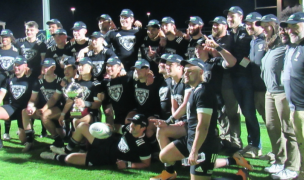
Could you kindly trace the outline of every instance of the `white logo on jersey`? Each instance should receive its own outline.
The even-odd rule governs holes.
[[[93,63],[95,66],[95,68],[93,70],[94,76],[96,77],[100,75],[102,68],[102,67],[104,63],[104,61],[93,61]]]
[[[116,37],[121,37],[120,33],[117,33]]]
[[[187,54],[187,55],[189,59],[192,58],[196,58],[195,52],[195,48],[193,47],[188,47]]]
[[[75,53],[76,51],[74,47],[71,51],[71,52]]]
[[[0,57],[1,68],[5,70],[9,70],[13,65],[15,58],[8,56],[4,56]]]
[[[190,104],[188,100],[187,105],[187,118],[189,121],[190,117]]]
[[[176,95],[173,95],[174,100],[175,99],[179,106],[183,103],[183,96],[178,94],[174,94]]]
[[[54,54],[53,57],[54,58],[58,57],[58,55],[56,54]]]
[[[51,89],[42,89],[41,87],[41,91],[46,101],[48,101],[52,96],[55,92],[55,90]]]
[[[119,37],[119,43],[128,51],[130,51],[133,47],[135,44],[135,39],[136,39],[134,35],[129,35],[127,36],[123,36]]]
[[[160,101],[165,101],[167,97],[167,95],[169,88],[167,87],[161,87],[159,91]]]
[[[242,33],[239,37],[240,40],[244,38],[246,35],[245,33]]]
[[[140,88],[136,88],[138,89],[135,89],[135,94],[136,98],[140,105],[143,105],[145,103],[149,96],[149,90],[144,89]]]
[[[130,149],[128,145],[124,136],[123,136],[120,141],[118,145],[118,149],[123,153],[126,153],[130,151]]]
[[[11,92],[13,96],[16,100],[20,98],[25,92],[27,88],[26,86],[22,85],[11,85],[10,90],[11,88]]]
[[[85,100],[89,97],[91,91],[85,86],[81,86],[85,89],[84,92],[82,94],[82,99]]]
[[[108,92],[110,97],[117,102],[118,102],[123,92],[123,87],[120,83],[119,85],[116,85],[108,87]]]
[[[33,59],[37,54],[37,50],[29,48],[22,48],[22,54],[28,61]]]
[[[263,44],[259,44],[258,46],[259,50],[257,51],[262,51],[263,49],[264,44],[263,46]]]
[[[176,54],[176,50],[171,48],[165,48],[165,53],[172,54]]]

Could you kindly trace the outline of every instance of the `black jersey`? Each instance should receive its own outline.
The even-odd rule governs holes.
[[[133,86],[133,81],[132,77],[127,76],[117,77],[113,79],[104,79],[101,84],[101,91],[105,94],[106,98],[106,99],[110,99],[112,105],[115,113],[126,113],[131,111],[135,106],[135,102],[133,96],[134,91]]]
[[[137,138],[132,135],[129,131],[130,131],[130,124],[126,125],[122,128],[122,136],[118,144],[117,149],[117,159],[121,159],[126,161],[137,162],[141,162],[142,160],[146,160],[151,158],[151,153],[149,144],[146,139],[144,134],[141,136]]]
[[[58,94],[62,94],[62,88],[60,84],[61,83],[61,79],[60,77],[56,77],[52,82],[48,82],[43,78],[39,79],[35,82],[33,86],[32,93],[38,93],[38,102],[36,105],[37,108],[42,108],[48,101],[53,95],[56,91]],[[58,106],[60,103],[60,101],[58,101],[58,103],[54,106]]]
[[[242,63],[241,63],[244,57],[248,57],[249,56],[250,48],[250,42],[252,38],[251,37],[247,32],[244,25],[243,24],[239,26],[236,33],[233,33],[231,30],[230,34],[233,36],[234,42],[231,53],[237,60],[237,62],[235,66],[231,68],[231,73],[232,77],[249,76],[251,76],[251,68],[250,64],[246,67],[243,66]]]
[[[207,136],[203,144],[207,143],[214,140],[216,138],[217,118],[217,109],[216,105],[215,96],[212,89],[208,83],[202,83],[192,90],[189,100],[187,103],[187,109],[188,131],[188,135],[187,146],[190,153],[196,133],[196,128],[198,124],[197,113],[203,113],[212,114],[209,127]]]
[[[220,38],[213,37],[212,35],[209,35],[208,38],[212,39],[217,43],[223,48],[230,52],[231,54],[234,43],[233,35],[232,37],[230,34],[231,33],[227,31],[226,35]]]
[[[67,46],[67,49],[71,55],[77,59],[78,54],[80,50],[87,47],[89,43],[89,39],[87,38],[86,37],[86,42],[83,44],[79,44],[75,41],[69,41],[66,46]]]
[[[103,79],[103,75],[105,72],[105,67],[107,59],[109,59],[111,57],[116,57],[116,55],[112,50],[108,48],[105,48],[97,54],[94,54],[94,51],[92,50],[85,54],[85,56],[90,57],[90,58],[95,66],[93,70],[93,74],[94,78],[95,78],[99,81],[101,81]]]
[[[141,48],[142,56],[141,54],[142,59],[144,59],[149,60],[150,64],[150,68],[153,72],[155,76],[158,76],[159,74],[158,69],[158,65],[156,61],[157,61],[164,52],[164,48],[160,47],[159,42],[160,44],[160,39],[155,40],[157,41],[152,41],[147,35],[144,39],[142,46],[141,44]],[[157,51],[156,52],[155,56],[151,59],[148,55],[149,49],[149,45],[153,51]]]
[[[184,100],[185,92],[186,92],[191,90],[189,85],[187,85],[184,83],[183,82],[183,78],[181,78],[178,83],[175,83],[172,79],[171,94],[171,98],[173,98],[178,104],[179,107],[183,102]]]
[[[296,111],[304,111],[304,83],[303,79],[304,75],[304,42],[302,39],[302,41],[296,48],[291,58],[292,68],[292,70],[290,74],[290,80],[291,96],[291,100],[292,102],[295,106]]]
[[[7,94],[8,97],[11,103],[11,105],[17,108],[22,109],[26,108],[31,95],[32,90],[33,82],[37,79],[30,76],[28,78],[25,74],[23,77],[19,78],[15,77],[15,76],[7,80],[7,83],[2,87],[1,88],[6,90]]]
[[[188,44],[187,51],[185,55],[186,58],[189,59],[193,58],[197,58],[195,52],[195,48],[197,44],[197,42],[200,38],[199,39],[195,39],[191,38]]]
[[[10,49],[6,50],[0,49],[0,72],[4,73],[12,71],[13,69],[14,62],[16,57],[19,55],[18,50],[16,47],[12,46]]]
[[[138,80],[139,81],[133,81],[134,89],[135,93],[134,94],[136,102],[136,106],[138,113],[141,113],[146,115],[159,115],[160,109],[160,108],[159,89],[160,87],[162,82],[161,82],[159,77],[155,77],[154,80],[153,84],[147,86],[146,83],[142,83]]]
[[[177,54],[181,56],[185,59],[186,58],[185,55],[186,54],[189,41],[186,40],[182,37],[176,37],[175,39],[171,41],[167,40],[167,41],[165,49],[165,53],[172,54]]]
[[[23,55],[27,60],[28,67],[32,70],[32,74],[36,75],[36,76],[40,75],[41,69],[41,63],[42,59],[41,58],[41,54],[45,54],[47,50],[46,44],[40,40],[38,39],[37,38],[34,42],[30,42],[24,37],[25,38],[21,38],[16,41],[16,46],[19,50],[20,55]]]
[[[70,51],[69,52],[67,44],[63,49],[60,49],[55,45],[47,49],[46,56],[44,57],[49,58],[53,58],[56,62],[56,67],[55,74],[59,76],[60,77],[64,77],[64,71],[60,64],[62,64],[64,56],[70,56],[72,55]]]
[[[160,119],[168,119],[170,117],[171,113],[171,95],[170,88],[172,83],[172,79],[170,78],[164,79],[163,77],[161,86],[159,90],[160,103],[161,109],[160,115]]]
[[[123,64],[127,72],[128,71],[131,70],[130,69],[135,63],[138,59],[138,57],[139,49],[141,45],[143,40],[147,33],[145,29],[141,29],[139,30],[135,29],[127,30],[117,29],[119,30],[109,31],[106,36],[105,39],[109,45],[109,46],[112,45],[115,51],[114,51]]]

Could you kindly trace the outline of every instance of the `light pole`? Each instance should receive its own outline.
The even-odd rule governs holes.
[[[149,12],[147,12],[148,19],[150,18],[148,17],[152,14]]]

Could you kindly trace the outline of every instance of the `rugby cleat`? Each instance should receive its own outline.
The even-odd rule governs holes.
[[[251,165],[250,164],[239,152],[237,152],[233,154],[233,157],[236,162],[236,164],[245,168],[251,171],[253,170],[253,166]]]
[[[150,180],[169,180],[176,179],[177,174],[175,171],[173,174],[169,173],[165,170],[163,170],[161,174],[157,176],[150,178]]]

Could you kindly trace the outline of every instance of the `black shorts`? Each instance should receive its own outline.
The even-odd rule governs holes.
[[[218,153],[220,149],[220,142],[219,138],[216,139],[211,142],[213,143],[204,143],[202,147],[200,148],[199,153],[202,152],[206,153],[205,154],[205,161],[202,162],[197,165],[190,166],[190,173],[194,175],[203,176],[212,176],[213,171],[215,162],[218,155]],[[186,136],[174,141],[173,142],[176,147],[185,157],[185,158],[189,156],[189,151],[187,148],[187,136]]]
[[[116,152],[118,143],[118,141],[112,136],[106,139],[99,139],[95,138],[93,142],[89,147],[86,157],[86,163],[85,161],[86,166],[96,166],[111,165],[115,165],[117,160]]]
[[[18,128],[19,128],[23,129],[22,114],[22,109],[20,108],[18,108],[10,104],[6,104],[1,107],[4,108],[8,114],[10,118],[8,119],[13,120],[17,120]]]

